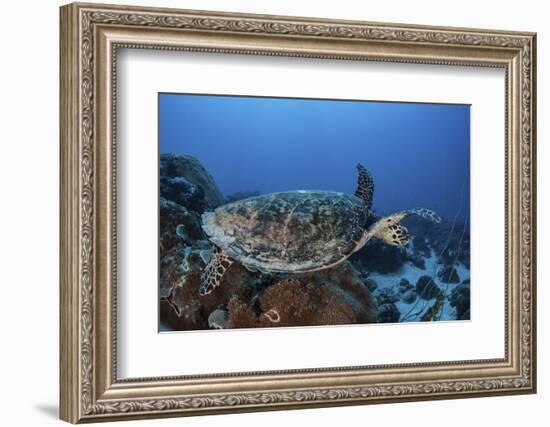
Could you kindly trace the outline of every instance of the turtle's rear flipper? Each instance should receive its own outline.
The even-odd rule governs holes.
[[[355,195],[363,200],[367,208],[370,210],[372,205],[372,201],[374,188],[374,182],[372,177],[366,168],[363,165],[359,164],[357,165],[358,175],[358,181],[357,188],[355,192]]]
[[[215,288],[219,286],[224,274],[229,268],[233,264],[233,260],[230,259],[225,252],[218,247],[215,247],[212,256],[202,272],[201,273],[201,281],[199,290],[199,294],[202,296],[206,295],[212,292]]]

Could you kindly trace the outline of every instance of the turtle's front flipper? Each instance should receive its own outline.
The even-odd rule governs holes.
[[[413,209],[406,211],[404,211],[408,214],[405,216],[412,215],[417,215],[423,218],[433,222],[436,223],[440,223],[441,221],[441,217],[435,212],[425,208],[415,208],[417,209]]]
[[[400,212],[390,215],[379,220],[373,225],[371,230],[372,236],[378,238],[391,245],[396,246],[404,246],[409,243],[410,237],[407,228],[398,223],[409,215],[416,215],[436,223],[441,223],[441,217],[433,211],[423,208],[419,208]]]
[[[199,294],[202,296],[206,295],[212,292],[215,288],[219,286],[224,274],[234,262],[231,260],[223,250],[216,246],[213,251],[212,256],[202,272],[201,273],[201,281],[199,290]]]

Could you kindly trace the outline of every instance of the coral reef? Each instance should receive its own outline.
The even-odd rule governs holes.
[[[203,212],[209,206],[205,199],[205,195],[203,187],[193,184],[183,177],[160,177],[160,187],[162,190],[162,195],[163,197],[189,209],[198,212]]]
[[[349,259],[336,267],[307,274],[267,274],[249,271],[236,261],[224,276],[222,286],[206,296],[199,296],[200,274],[211,255],[213,247],[201,228],[201,213],[223,203],[257,195],[257,192],[236,193],[224,198],[214,180],[198,160],[190,156],[162,154],[160,172],[160,298],[159,305],[162,330],[188,330],[353,324],[381,322],[428,321],[447,319],[470,319],[469,234],[465,225],[452,225],[446,222],[434,226],[421,219],[411,217],[406,224],[412,236],[412,243],[406,248],[394,247],[374,239]]]
[[[341,267],[326,271],[301,276],[297,279],[290,279],[280,280],[265,290],[260,299],[260,305],[262,312],[259,317],[261,323],[267,325],[275,323],[270,317],[265,315],[270,311],[276,312],[279,318],[276,326],[298,326],[359,323],[370,323],[376,320],[376,308],[369,291],[360,280],[357,273],[349,263],[345,263]]]
[[[213,178],[199,161],[195,157],[188,155],[179,155],[164,153],[160,155],[160,159],[161,195],[163,193],[162,178],[172,178],[176,177],[183,178],[188,182],[196,186],[201,188],[204,193],[204,199],[210,208],[216,207],[224,203],[224,198]],[[169,199],[171,197],[164,196]]]
[[[440,320],[442,308],[443,309],[445,298],[443,293],[438,293],[432,306],[429,307],[421,317],[420,321],[436,321]]]
[[[400,296],[400,300],[407,304],[411,304],[415,301],[417,297],[417,293],[414,285],[411,284],[406,278],[402,278],[399,284],[398,291]]]
[[[469,279],[467,283],[463,283],[455,287],[452,291],[450,297],[450,305],[456,309],[456,318],[459,320],[470,320],[470,292]]]
[[[378,285],[373,279],[365,278],[363,281],[364,285],[368,288],[370,292],[374,292],[377,289]]]
[[[228,326],[228,313],[225,309],[218,308],[211,313],[208,318],[208,323],[211,328],[218,329],[226,329]]]
[[[438,224],[433,224],[428,227],[425,221],[415,216],[411,216],[404,221],[411,235],[413,235],[412,244],[414,251],[427,258],[431,251],[438,255],[440,264],[445,265],[454,265],[461,264],[466,268],[470,269],[470,242],[469,225],[466,223],[451,223],[444,221]]]
[[[416,292],[419,297],[423,299],[428,300],[436,298],[441,292],[440,288],[438,286],[431,277],[427,276],[421,276],[418,280],[416,284]]]
[[[208,316],[207,321],[211,327],[214,322],[217,327],[240,328],[275,326],[297,326],[360,323],[367,323],[376,321],[376,307],[369,290],[364,286],[357,273],[350,264],[345,264],[340,268],[321,273],[297,276],[293,279],[282,278],[267,286],[262,281],[261,275],[252,273],[235,264],[226,275],[223,286],[205,297],[198,298],[198,274],[186,275],[190,279],[180,283],[168,300],[176,307],[180,314],[180,319],[174,319],[180,328],[184,323],[186,329],[201,329],[205,322],[201,317]],[[189,325],[189,315],[182,316],[183,311],[196,313],[192,317],[197,323],[194,328]],[[220,309],[226,313],[227,322],[220,322],[221,314]],[[199,303],[201,307],[189,303],[190,301]]]
[[[377,321],[380,323],[393,322],[398,322],[401,318],[401,312],[398,306],[409,305],[414,303],[417,299],[417,294],[415,286],[410,283],[407,278],[402,278],[399,283],[388,286],[380,287],[373,293],[378,306],[378,317]]]
[[[445,265],[444,267],[440,269],[437,275],[438,277],[442,283],[458,283],[461,281],[460,280],[459,276],[455,267],[451,265]]]
[[[429,257],[431,253],[431,250],[428,244],[427,240],[424,235],[414,235],[412,239],[412,244],[414,251],[423,257]]]
[[[370,272],[375,272],[383,274],[387,274],[397,272],[407,261],[407,252],[402,248],[391,246],[377,239],[374,239],[359,251],[353,254],[352,258],[361,268],[363,270]]]
[[[377,319],[378,323],[394,323],[399,321],[401,313],[397,307],[394,303],[384,303],[379,306],[379,313]]]
[[[223,285],[211,294],[199,298],[198,289],[200,278],[197,266],[203,263],[201,259],[196,259],[190,273],[184,274],[161,304],[163,323],[176,330],[184,330],[214,328],[243,328],[277,326],[296,326],[365,323],[375,322],[377,317],[376,304],[368,288],[364,286],[357,273],[349,263],[329,271],[297,276],[292,279],[282,277],[266,287],[261,275],[250,272],[236,264],[226,273]]]

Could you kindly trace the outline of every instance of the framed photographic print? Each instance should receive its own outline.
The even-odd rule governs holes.
[[[61,418],[72,423],[94,421],[527,393],[536,391],[535,278],[536,185],[535,180],[535,34],[514,32],[87,4],[73,4],[61,7]]]

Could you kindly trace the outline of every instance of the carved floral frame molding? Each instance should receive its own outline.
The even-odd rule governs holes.
[[[61,178],[60,383],[61,418],[74,423],[79,422],[339,405],[405,401],[502,394],[532,393],[536,390],[535,289],[536,206],[535,155],[535,33],[431,27],[287,17],[235,14],[88,4],[71,4],[61,8],[61,78],[60,93]],[[116,380],[116,149],[116,50],[122,47],[360,60],[494,67],[506,68],[506,191],[506,308],[505,355],[504,359],[301,370],[183,377]]]

